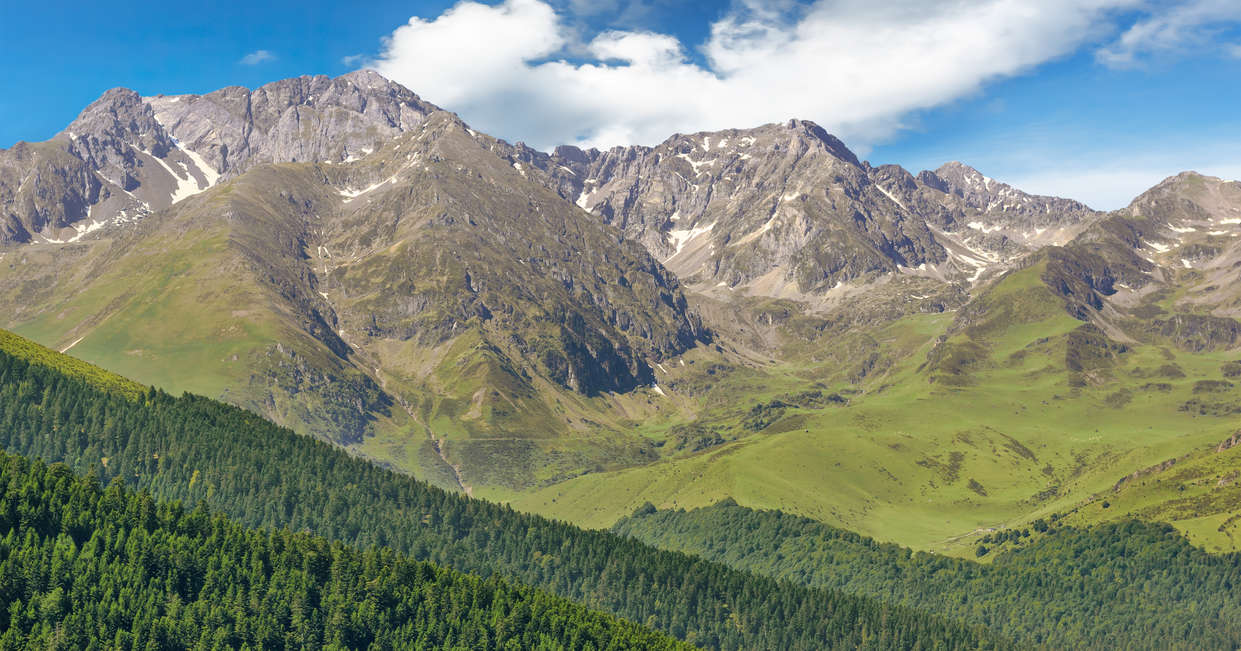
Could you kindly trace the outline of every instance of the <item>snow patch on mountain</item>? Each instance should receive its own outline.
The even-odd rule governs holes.
[[[352,189],[348,188],[337,191],[339,195],[345,198],[344,201],[348,202],[357,197],[375,190],[392,181],[396,177],[391,177],[361,189]]]
[[[984,233],[989,233],[1001,230],[1003,226],[995,225],[988,225],[982,222],[972,221],[966,225],[971,229],[980,231]]]
[[[672,230],[667,232],[675,251],[669,259],[682,252],[688,243],[698,237],[711,232],[715,226],[715,221],[702,227],[695,227],[687,229]]]
[[[183,171],[184,177],[180,176],[167,162],[155,156],[151,152],[143,150],[139,150],[144,154],[154,160],[168,172],[172,176],[176,183],[176,187],[171,191],[170,203],[175,204],[184,199],[194,195],[207,188],[200,188],[198,183],[188,171]]]

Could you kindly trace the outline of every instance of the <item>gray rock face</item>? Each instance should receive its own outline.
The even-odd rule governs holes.
[[[972,167],[956,161],[945,164],[933,172],[923,171],[918,178],[922,185],[936,189],[955,198],[962,211],[972,211],[977,215],[989,215],[1004,214],[1015,220],[1017,216],[1026,216],[1029,221],[1028,226],[1062,224],[1068,216],[1094,212],[1082,203],[1069,199],[1028,194],[1009,185],[987,177]]]
[[[323,286],[332,297],[343,330],[362,333],[374,340],[437,346],[467,332],[481,331],[506,358],[526,364],[519,375],[537,374],[584,394],[629,390],[655,381],[650,364],[675,357],[709,337],[689,306],[678,281],[642,247],[573,207],[532,179],[525,170],[496,155],[494,139],[471,130],[455,116],[442,111],[429,116],[416,130],[398,137],[359,162],[317,166],[334,185],[331,196],[340,205],[341,217],[333,220],[324,209],[311,224],[321,232],[323,250],[349,257],[347,264],[328,256]]]
[[[152,109],[136,92],[121,87],[110,90],[89,106],[61,133],[70,140],[69,151],[95,170],[122,169],[129,175],[134,174],[137,166],[135,151],[148,153],[162,160],[176,146],[158,122]],[[130,191],[136,186],[136,179],[131,178],[121,186]]]
[[[986,176],[970,166],[951,161],[934,171],[922,171],[916,177],[897,165],[886,165],[871,169],[871,179],[913,213],[926,222],[940,243],[948,250],[952,268],[966,274],[971,282],[1011,266],[1029,254],[1045,246],[1066,244],[1101,218],[1102,214],[1076,201],[1055,197],[1032,195]]]
[[[913,189],[906,183],[898,192],[906,193],[911,190],[929,200],[924,204],[914,201],[927,219],[944,228],[954,230],[962,226],[985,233],[998,232],[1026,248],[1066,242],[1101,215],[1078,201],[1056,197],[1032,195],[984,175],[976,169],[959,162],[949,162],[934,171],[923,171],[916,177]]]
[[[618,147],[605,152],[564,147],[543,158],[519,146],[509,154],[541,170],[556,191],[638,240],[677,274],[704,287],[745,287],[764,294],[823,292],[848,279],[945,262],[947,255],[923,222],[872,182],[869,170],[845,145],[812,122],[796,120],[757,128],[674,136],[656,147]]]
[[[438,109],[409,90],[371,71],[357,71],[333,79],[322,76],[292,78],[270,83],[252,91],[242,87],[230,87],[204,95],[159,96],[147,99],[159,123],[184,147],[196,152],[224,177],[234,176],[257,164],[280,162],[338,162],[363,156],[396,135],[418,125],[429,114]]]
[[[915,176],[897,165],[874,167],[861,161],[841,142],[811,122],[792,120],[785,124],[673,137],[656,147],[616,147],[605,152],[560,146],[549,157],[518,144],[507,152],[513,161],[538,171],[548,186],[643,244],[667,266],[704,292],[723,288],[770,296],[822,295],[843,284],[893,272],[972,282],[1006,267],[1042,245],[1066,243],[1099,215],[1076,201],[1026,194],[957,162]]]
[[[64,148],[52,143],[31,144],[22,142],[8,150],[0,151],[0,244],[30,241],[33,233],[59,230],[85,218],[91,206],[99,200],[102,188],[102,182],[85,163],[69,154]]]
[[[406,89],[369,71],[359,71],[333,79],[321,76],[286,79],[253,90],[233,86],[205,95],[141,97],[131,90],[119,88],[108,91],[62,132],[46,143],[21,143],[9,150],[0,150],[0,245],[18,242],[75,240],[105,226],[132,221],[191,196],[261,163],[352,160],[374,150],[397,134],[414,127],[436,108]]]

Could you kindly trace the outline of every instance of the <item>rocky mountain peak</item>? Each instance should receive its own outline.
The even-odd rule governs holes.
[[[47,171],[30,177],[28,155],[0,150],[0,205],[8,206],[5,226],[0,232],[0,242],[75,240],[103,227],[133,221],[152,211],[159,210],[263,163],[352,161],[375,151],[396,135],[415,127],[438,108],[421,100],[416,94],[372,71],[363,70],[336,77],[306,76],[272,82],[253,90],[233,85],[207,94],[141,96],[130,89],[109,89],[53,140],[41,146]],[[2,169],[10,168],[7,181]]]
[[[921,265],[942,257],[928,232],[895,201],[875,188],[868,178],[868,169],[842,142],[811,121],[797,119],[751,128],[674,135],[656,146],[615,147],[605,151],[560,147],[550,156],[511,148],[509,156],[529,162],[554,191],[623,231],[679,275],[708,288],[761,284],[764,292],[821,292],[853,277]]]
[[[1146,222],[1170,229],[1178,235],[1179,240],[1198,230],[1217,236],[1230,234],[1241,221],[1241,182],[1225,180],[1191,171],[1186,171],[1165,179],[1137,197],[1121,213],[1127,216],[1144,218]]]
[[[94,149],[102,142],[111,148],[120,143],[132,144],[162,157],[173,146],[171,141],[159,126],[153,111],[134,90],[123,88],[115,88],[107,91],[97,100],[88,106],[60,135],[70,139],[84,159],[90,159]]]
[[[1088,206],[1070,199],[1029,194],[985,175],[975,168],[957,161],[943,164],[933,172],[922,172],[918,177],[927,185],[962,198],[969,206],[978,210],[989,211],[995,210],[1052,213],[1086,213],[1093,212]]]
[[[845,144],[812,121],[794,119],[752,128],[674,135],[656,146],[615,147],[604,151],[562,145],[549,156],[520,145],[497,144],[507,156],[564,197],[619,228],[701,292],[739,292],[816,299],[845,283],[863,277],[899,273],[973,283],[1005,267],[1042,245],[1065,243],[1099,216],[1078,201],[1029,195],[957,161],[914,176],[899,165],[872,166],[859,160]]]
[[[942,179],[955,182],[959,184],[984,183],[988,179],[975,168],[959,161],[947,161],[933,172]]]
[[[117,166],[127,175],[133,172],[135,155],[134,148],[163,159],[174,146],[172,140],[160,126],[151,107],[134,91],[126,88],[115,88],[107,91],[97,100],[91,104],[57,137],[68,139],[70,152],[95,169]],[[124,189],[132,190],[132,186]]]
[[[361,70],[337,77],[305,76],[271,82],[252,91],[235,86],[204,95],[161,96],[148,99],[160,123],[183,144],[199,153],[225,177],[238,174],[252,165],[271,162],[341,161],[369,154],[393,136],[415,126],[438,108],[421,100],[416,94],[372,71]]]
[[[836,158],[861,168],[862,164],[856,156],[841,140],[830,134],[818,124],[808,120],[791,119],[783,125],[788,130],[819,147]]]
[[[937,185],[944,187],[944,191],[962,198],[974,208],[985,209],[996,201],[1004,198],[1017,199],[1025,199],[1029,196],[1009,185],[995,180],[983,174],[975,168],[957,161],[952,161],[942,165],[932,172],[923,172],[920,177],[933,181],[938,181]]]

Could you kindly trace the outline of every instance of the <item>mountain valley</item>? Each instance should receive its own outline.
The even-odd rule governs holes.
[[[1117,500],[1104,518],[1100,504],[1122,477],[1184,455],[1204,455],[1236,432],[1241,198],[1241,184],[1187,172],[1167,179],[1121,210],[1103,214],[1073,200],[1030,195],[957,162],[919,173],[860,160],[839,140],[807,120],[672,137],[653,147],[537,150],[493,138],[371,71],[336,78],[306,77],[200,95],[142,97],[123,88],[107,92],[55,139],[0,151],[0,301],[10,307],[0,326],[146,384],[218,398],[432,484],[590,527],[607,528],[648,501],[659,509],[707,507],[729,497],[750,508],[773,508],[925,551],[971,556],[983,535],[1059,514],[1089,522],[1142,514],[1171,523],[1208,549],[1235,550],[1239,510],[1214,493],[1233,465],[1210,466],[1195,485],[1210,509],[1164,508],[1166,493]]]

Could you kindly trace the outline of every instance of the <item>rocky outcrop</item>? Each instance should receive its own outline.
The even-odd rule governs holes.
[[[104,192],[102,182],[84,162],[68,153],[64,148],[50,143],[31,144],[22,142],[8,150],[0,151],[0,244],[30,242],[37,233],[58,231],[85,219]]]
[[[1126,484],[1146,476],[1163,472],[1171,468],[1177,463],[1179,459],[1174,458],[1146,468],[1138,470],[1122,478],[1116,482],[1113,487],[1113,491],[1118,491]]]
[[[1199,352],[1230,349],[1235,347],[1241,339],[1241,322],[1231,318],[1194,314],[1177,314],[1166,320],[1155,319],[1151,324],[1151,329],[1161,337],[1165,338],[1178,348],[1191,352]]]
[[[919,189],[933,190],[946,196],[942,203],[951,210],[967,217],[982,220],[975,230],[1008,229],[1027,232],[1036,229],[1058,229],[1076,225],[1085,226],[1098,213],[1080,202],[1063,198],[1028,194],[1010,185],[988,177],[969,165],[954,161],[945,164],[933,171],[922,171],[917,178]]]

